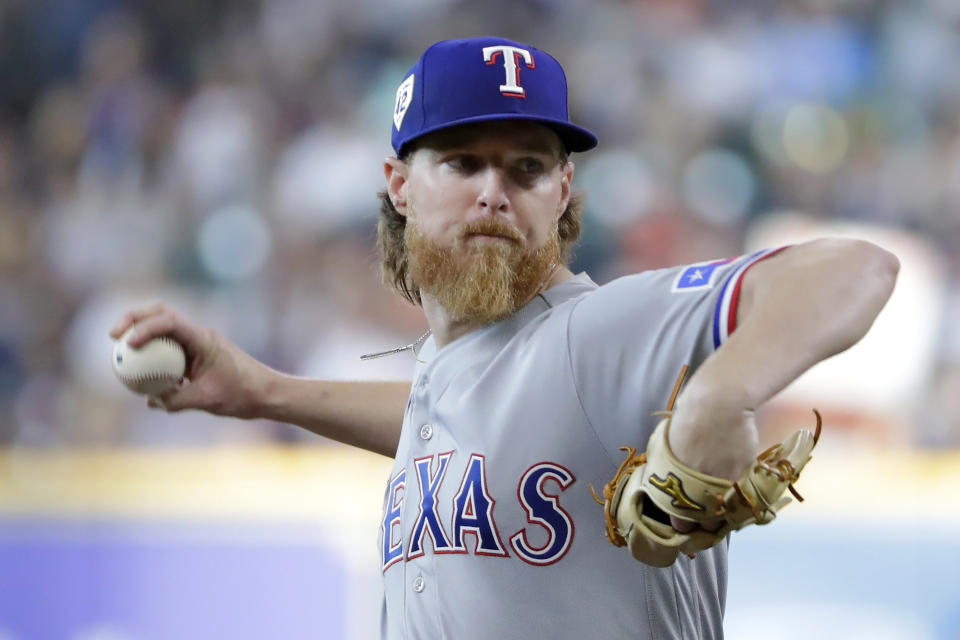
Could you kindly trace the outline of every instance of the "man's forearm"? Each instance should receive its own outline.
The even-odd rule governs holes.
[[[258,405],[257,417],[293,424],[325,437],[391,457],[395,455],[400,435],[405,407],[410,391],[411,382],[349,382],[320,380],[296,377],[274,371],[264,386]]]

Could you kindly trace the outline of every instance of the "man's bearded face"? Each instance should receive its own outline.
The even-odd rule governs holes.
[[[409,272],[413,285],[437,300],[454,320],[488,324],[504,318],[523,306],[539,292],[560,261],[560,245],[557,230],[553,230],[543,247],[530,248],[525,237],[514,227],[502,219],[484,218],[465,224],[460,230],[453,246],[443,246],[423,233],[413,218],[409,216],[405,231],[405,243],[409,259]]]

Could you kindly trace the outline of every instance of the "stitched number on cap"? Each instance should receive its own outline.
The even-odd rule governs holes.
[[[396,128],[399,131],[406,113],[412,101],[414,84],[414,74],[410,74],[401,84],[397,90],[395,106],[393,117]]]

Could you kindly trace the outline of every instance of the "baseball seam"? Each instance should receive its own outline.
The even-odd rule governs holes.
[[[154,372],[137,374],[127,374],[118,372],[120,378],[125,381],[139,382],[168,379],[172,381],[179,380],[180,376],[175,376],[168,373],[158,371]],[[177,348],[182,349],[182,346],[174,340],[166,336],[162,336],[155,339],[161,342],[170,344]]]

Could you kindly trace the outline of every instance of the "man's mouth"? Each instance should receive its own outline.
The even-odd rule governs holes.
[[[472,233],[467,235],[467,239],[487,240],[494,241],[501,240],[511,242],[518,242],[514,237],[495,233]]]

